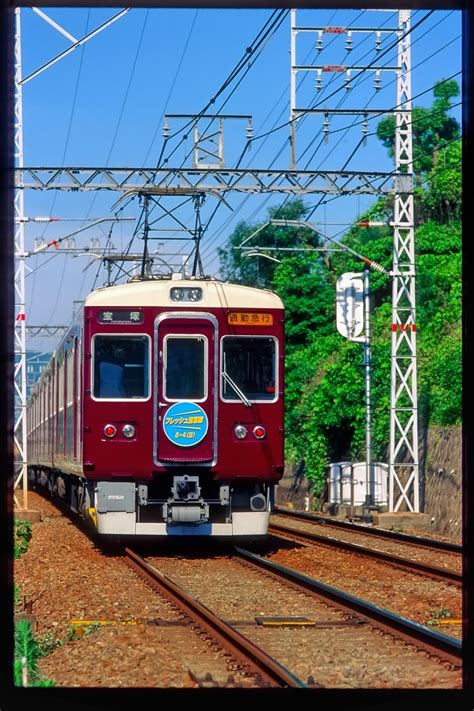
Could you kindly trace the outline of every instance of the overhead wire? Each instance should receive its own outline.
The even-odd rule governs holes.
[[[146,162],[153,147],[155,141],[168,105],[174,90],[189,45],[200,9],[198,7],[194,14],[181,56],[168,93],[155,131],[149,147],[144,160],[143,165],[146,166]]]
[[[78,70],[73,98],[64,147],[63,151],[62,162],[64,164],[69,144],[72,124],[75,111],[78,89],[81,77],[82,71],[84,52],[84,44],[81,48]],[[34,295],[36,284],[36,276],[34,276],[31,288],[31,292],[28,299],[28,304],[34,304]],[[89,7],[86,19],[84,34],[87,34],[91,11]],[[53,213],[58,194],[55,192],[51,203],[50,214]],[[39,238],[41,240],[43,240],[50,223],[46,223]],[[61,279],[61,285],[64,277],[65,266],[64,264]],[[58,291],[58,295],[56,299],[54,311],[56,307],[59,296],[59,288]],[[37,266],[37,257],[35,261],[35,266]],[[29,312],[30,307],[28,307]]]
[[[414,40],[413,44],[417,41],[418,41],[429,32],[431,31],[443,21],[444,21],[448,18],[451,13],[447,13],[449,14],[443,18],[438,22],[423,33],[424,34],[418,37]],[[352,122],[354,123],[349,126],[341,128],[331,132],[332,133],[343,131],[347,132],[353,125],[357,125],[358,122]],[[428,61],[428,59],[432,57],[434,53],[428,57],[417,63],[417,65],[413,66],[411,70],[412,71],[418,66],[422,64],[427,61]],[[363,141],[359,141],[358,146],[357,144],[356,148],[351,155],[350,159],[348,160],[352,159],[352,158],[363,143]],[[412,100],[425,93],[432,90],[435,87],[429,87],[431,88],[423,92],[421,92],[413,97],[412,96]],[[383,113],[389,113],[394,111],[399,107],[397,106],[393,107],[391,108],[393,109],[387,109],[387,111]],[[457,39],[455,38],[449,42],[442,48],[440,49],[444,49]],[[315,207],[316,209],[320,204],[324,204],[324,196],[320,201]],[[306,169],[312,159],[313,159],[316,152],[316,150],[311,157],[310,161],[308,161],[308,162],[305,169]],[[412,26],[410,30],[410,32],[416,27],[414,26],[419,26],[421,23],[421,19],[420,21],[420,22],[415,25]],[[280,208],[285,204],[289,198],[287,196],[283,204]],[[368,104],[369,104],[373,97],[371,97],[367,103],[366,108]],[[216,254],[216,256],[211,260],[214,261],[218,256],[218,254]],[[430,15],[428,15],[424,17],[426,18],[422,18],[423,20],[426,19]],[[348,162],[347,160],[345,166],[347,166]],[[260,207],[254,213],[259,211]],[[322,140],[321,139],[319,146],[320,144],[321,146]],[[267,199],[265,202],[266,202],[269,200]],[[450,107],[453,108],[454,108],[454,106]],[[370,135],[374,135],[372,134],[367,134]],[[396,81],[396,78],[395,80],[392,81]],[[361,78],[362,80],[364,79],[362,78]],[[361,123],[363,123],[363,122],[359,122]]]
[[[259,207],[257,207],[249,218],[249,220],[254,219],[255,215],[268,203],[271,198],[270,194]],[[289,139],[286,139],[270,165],[271,168],[287,145]],[[355,27],[354,25],[367,10],[364,10],[356,16],[352,21],[350,25],[347,25],[347,29]],[[324,97],[324,93],[334,81],[336,77],[333,74],[323,91],[321,101],[331,97]],[[380,25],[378,29],[382,29],[387,23],[391,21],[392,17],[390,16]],[[222,231],[222,228],[219,233],[207,246],[209,249],[212,245],[220,235]],[[322,137],[312,157],[313,159],[315,154],[320,148],[324,140]],[[287,196],[280,207],[280,211],[285,206],[289,199],[289,196]],[[347,91],[346,93],[339,102],[338,107],[347,99]],[[370,38],[367,36],[359,43],[359,47],[363,45]],[[336,35],[329,42],[326,48],[327,50],[335,40],[336,42]],[[300,123],[304,122],[308,115],[307,112],[302,118]],[[270,134],[268,131],[265,135],[265,142]],[[365,58],[370,51],[364,54],[361,59]],[[216,254],[211,263],[217,258],[218,254]],[[350,51],[346,49],[346,58]],[[291,125],[291,120],[284,125]],[[308,148],[306,148],[302,155],[304,155]],[[306,169],[310,162],[309,160],[305,168]],[[230,217],[235,219],[235,215]],[[345,57],[341,60],[344,61]],[[331,18],[334,16],[334,12]],[[334,93],[329,96],[332,96]]]
[[[279,11],[275,10],[263,26],[249,47],[247,47],[245,53],[220,87],[201,112],[183,127],[177,131],[170,138],[177,135],[203,115],[209,107],[239,73],[247,62],[247,68],[243,76],[247,74],[255,60],[251,63],[249,59],[260,46],[264,42],[276,23],[280,25],[288,11],[284,10]],[[165,164],[178,148],[186,139],[186,134],[182,135],[180,143],[176,146],[163,162]],[[158,160],[157,167],[159,167],[167,141],[164,141],[163,147]],[[234,89],[220,108],[228,102],[235,90]],[[277,18],[272,24],[272,19],[277,13]],[[189,155],[184,158],[182,166]],[[134,236],[138,233],[135,231]],[[242,80],[241,77],[239,84]]]
[[[218,112],[227,104],[252,67],[271,38],[279,28],[288,13],[287,9],[278,12],[276,19],[271,23],[276,11],[274,11],[254,40],[251,46],[247,48],[243,58],[245,62],[239,61],[230,76],[234,78],[245,66],[245,70],[240,78],[233,88],[231,92],[220,106]],[[191,119],[185,126],[196,125],[198,119],[204,115],[209,105],[214,102],[214,98],[222,93],[222,87],[227,87],[230,83],[229,76],[223,83],[212,99],[208,103],[204,109]],[[178,144],[162,163],[166,163],[181,144]],[[192,148],[184,157],[181,166],[182,167],[191,154]],[[181,143],[188,137],[185,133],[181,139]],[[178,135],[184,128],[183,126],[179,131],[175,132],[174,136]],[[252,60],[251,57],[259,49],[258,53]],[[212,122],[211,120],[204,131],[208,129]],[[160,161],[164,150],[162,150],[159,161]],[[268,24],[269,28],[265,29]],[[255,47],[252,46],[256,43]]]
[[[208,230],[211,222],[215,216],[220,206],[219,203],[214,210],[206,224],[206,231]],[[271,168],[283,151],[286,146],[286,140],[270,165],[270,169]],[[212,246],[216,241],[217,237],[213,236],[212,241],[207,243],[205,249],[203,252],[203,256]],[[240,204],[237,209],[237,213],[240,209],[246,203],[250,196],[248,194]],[[367,11],[363,10],[353,19],[352,23],[357,22],[360,17]],[[259,207],[257,211],[264,207],[269,200],[271,196],[267,196],[267,197]],[[226,222],[227,225],[229,220],[235,219],[235,213],[230,216]],[[331,16],[328,22],[330,23],[335,14],[336,11],[334,11]],[[306,77],[302,77],[299,86],[302,85]],[[334,37],[328,44],[329,47],[336,38]],[[262,145],[262,143],[253,157],[258,153]],[[224,228],[220,228],[220,230],[218,237]],[[282,109],[280,116],[283,112],[286,109]],[[311,52],[306,55],[306,59],[307,58]],[[279,98],[276,103],[277,103],[281,100]],[[264,124],[267,119],[265,119],[263,123]],[[243,156],[242,152],[241,159]],[[272,112],[266,116],[271,114]]]
[[[145,31],[149,16],[149,8],[147,8],[144,17],[138,41],[127,84],[116,124],[115,129],[105,163],[106,168],[107,167],[111,157],[117,138],[128,99],[131,87],[142,46]],[[92,200],[87,213],[86,218],[90,215],[97,198],[98,193],[95,193]],[[85,281],[85,277],[82,282],[78,295],[78,301],[81,294]]]

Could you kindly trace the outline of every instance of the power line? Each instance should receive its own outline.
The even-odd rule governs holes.
[[[218,109],[218,114],[228,102],[250,70],[260,55],[269,40],[279,28],[289,11],[284,10],[279,12],[277,18],[269,28],[265,32],[264,29],[270,22],[276,11],[272,15],[258,34],[254,41],[261,35],[262,37],[255,48],[250,47],[246,49],[246,53],[250,56],[263,44],[263,46],[251,62],[244,54],[247,66],[245,71],[228,96]],[[185,130],[186,126],[196,125],[198,120],[205,112],[214,101],[215,97],[222,93],[222,87],[228,86],[230,82],[230,77],[238,76],[235,68],[230,76],[225,81],[216,93],[214,98],[209,101],[205,108],[200,111],[195,117],[177,132],[165,140],[158,163],[160,163],[167,140]],[[180,142],[167,157],[163,162],[166,163],[173,154],[185,140],[188,135],[184,134]],[[185,156],[181,164],[181,168],[192,153],[190,150]],[[205,130],[209,129],[210,122]],[[214,213],[218,210],[219,204]],[[241,65],[240,61],[237,66]]]
[[[63,152],[62,163],[65,162],[66,155],[70,137],[71,130],[80,80],[81,78],[84,54],[84,44],[81,48],[78,72],[76,78],[76,82],[69,120],[65,143]],[[33,279],[29,301],[29,303],[34,303],[34,295],[36,283],[36,276]],[[88,30],[91,11],[89,7],[86,19],[84,35],[86,35]],[[50,214],[53,214],[58,194],[55,192],[51,205]],[[41,235],[41,239],[43,239],[50,223],[46,223]],[[63,265],[63,271],[61,279],[61,284],[64,277],[64,271],[65,265]],[[56,303],[59,297],[59,291],[58,293]]]
[[[165,100],[163,109],[150,145],[144,160],[143,164],[145,166],[152,148],[161,125],[161,122],[166,111],[168,104],[173,92],[182,66],[190,41],[199,12],[199,7],[195,12],[187,38],[173,79],[171,87]]]
[[[431,87],[415,95],[412,99],[415,99],[433,90],[437,84],[443,83],[449,81],[460,74],[462,72],[457,72],[446,79],[444,79]],[[456,37],[445,45],[437,52],[435,52],[428,57],[422,60],[415,65],[412,70],[424,63],[433,56],[440,51],[445,49],[460,37]],[[347,132],[352,126],[357,125],[364,123],[364,120],[359,122],[354,122],[349,126],[338,128],[330,132],[333,134],[343,131],[347,133]],[[399,107],[397,105],[379,114],[380,115],[393,112]],[[312,155],[310,159],[306,165],[306,169],[312,160],[316,152],[322,143],[324,139],[321,139],[320,143],[316,150]],[[325,201],[324,198],[321,198],[320,203],[316,207],[320,204],[324,204],[331,201],[336,198],[333,198]],[[213,242],[219,237],[226,225],[224,225],[216,236]],[[253,214],[249,219],[252,219],[255,215],[263,206],[261,206],[255,210]],[[423,34],[425,35],[441,22],[439,22],[434,26],[428,30]],[[285,205],[289,198],[287,197],[284,201],[282,206],[280,206],[280,209]],[[233,219],[235,219],[235,214],[228,219],[227,224]],[[367,134],[369,136],[376,135],[376,132]],[[449,108],[454,108],[460,104],[455,104]],[[212,261],[214,261],[219,256],[216,254]],[[372,116],[368,119],[371,120],[378,116]],[[367,105],[371,101],[375,93],[367,103]],[[359,143],[357,148],[360,148],[362,142]],[[441,21],[444,21],[448,18],[446,17]],[[354,151],[351,157],[352,158],[355,153]],[[268,202],[268,197],[264,204]],[[212,245],[208,244],[207,246],[208,248]],[[308,146],[303,153],[307,151]],[[282,148],[279,152],[281,153]],[[239,210],[240,208],[242,206],[239,206]],[[334,147],[331,148],[334,149]]]

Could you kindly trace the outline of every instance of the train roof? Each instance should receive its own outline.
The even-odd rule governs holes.
[[[181,306],[185,305],[187,309],[195,308],[200,310],[204,307],[219,308],[266,308],[280,309],[284,308],[281,299],[271,291],[223,282],[216,280],[190,279],[161,279],[159,280],[139,280],[120,285],[100,288],[88,295],[84,303],[84,307],[143,306]],[[185,302],[177,303],[171,300],[170,291],[174,287],[201,288],[203,293],[202,299],[196,302]]]

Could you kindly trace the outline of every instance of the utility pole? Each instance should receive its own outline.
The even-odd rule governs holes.
[[[14,198],[15,232],[15,266],[14,275],[16,308],[15,313],[14,339],[15,353],[14,376],[14,392],[15,402],[20,404],[15,406],[14,429],[15,463],[15,473],[14,490],[22,481],[23,485],[23,508],[28,510],[27,469],[26,395],[26,312],[25,279],[25,255],[24,194],[21,181],[16,188]],[[15,166],[20,169],[24,166],[23,143],[22,72],[20,8],[15,8],[15,99],[14,104],[15,118],[14,145],[15,155]],[[15,505],[20,505],[14,496]]]
[[[398,511],[403,503],[409,511],[419,513],[419,477],[416,338],[415,267],[412,132],[411,93],[411,55],[410,10],[399,10],[399,21],[396,130],[395,140],[396,186],[393,224],[394,228],[392,330],[389,489],[389,511]]]
[[[298,120],[305,115],[324,114],[322,132],[326,141],[330,131],[330,116],[342,113],[364,114],[363,133],[367,134],[366,121],[369,114],[394,113],[377,109],[346,110],[297,106],[297,72],[311,72],[316,74],[315,90],[322,89],[324,74],[337,72],[344,73],[345,88],[350,90],[352,79],[364,71],[374,72],[374,90],[380,89],[382,73],[388,71],[396,74],[397,81],[395,151],[393,268],[392,272],[391,373],[390,439],[388,497],[388,510],[395,513],[402,507],[411,512],[419,513],[419,478],[415,291],[415,273],[412,127],[411,102],[411,40],[410,10],[398,11],[398,26],[393,28],[303,27],[296,25],[296,10],[291,10],[291,63],[290,96],[290,165],[295,170],[297,165],[296,130]],[[371,33],[375,35],[375,52],[380,53],[382,35],[388,33],[398,37],[396,66],[370,63],[366,66],[323,64],[299,65],[296,56],[296,41],[299,33],[314,33],[316,39],[315,48],[318,53],[324,48],[324,35],[344,35],[346,53],[352,49],[353,37],[360,33]]]
[[[15,183],[14,204],[15,230],[14,234],[15,254],[14,282],[15,288],[15,316],[14,339],[15,354],[14,375],[14,388],[15,406],[14,429],[15,467],[14,490],[22,483],[23,491],[23,508],[28,510],[27,465],[27,437],[26,404],[27,383],[26,370],[26,302],[25,279],[25,226],[23,176],[19,180]],[[14,51],[15,55],[14,120],[14,143],[15,167],[21,176],[24,164],[23,141],[23,85],[64,57],[91,39],[127,13],[130,8],[125,8],[94,30],[78,40],[36,7],[31,8],[34,12],[71,42],[70,47],[24,78],[22,74],[21,16],[19,6],[15,10],[15,30]],[[18,507],[19,503],[14,494],[14,503]]]

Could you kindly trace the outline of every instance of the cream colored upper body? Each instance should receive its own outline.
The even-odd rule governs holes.
[[[271,291],[211,280],[187,279],[162,279],[131,282],[121,285],[100,288],[88,295],[84,303],[84,307],[141,306],[183,306],[200,310],[208,308],[234,308],[283,309],[283,304],[280,298]],[[202,288],[202,299],[195,302],[184,301],[176,302],[171,299],[170,293],[171,288]]]

